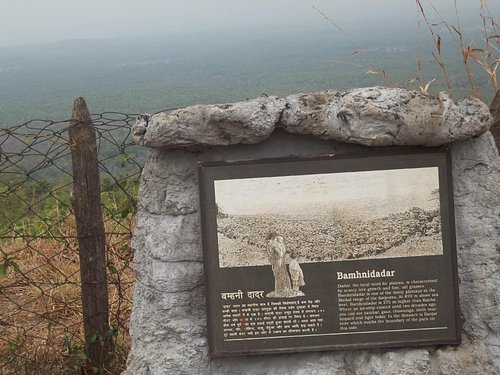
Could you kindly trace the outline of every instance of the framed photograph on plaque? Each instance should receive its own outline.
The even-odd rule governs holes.
[[[350,155],[223,162],[200,162],[199,167],[206,298],[209,348],[212,356],[359,348],[410,346],[460,343],[460,330],[450,159],[445,149],[355,156]]]

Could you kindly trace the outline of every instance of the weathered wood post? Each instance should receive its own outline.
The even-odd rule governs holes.
[[[72,205],[75,213],[79,250],[82,299],[85,339],[89,356],[89,364],[93,367],[102,368],[108,345],[107,334],[109,330],[108,315],[108,297],[106,271],[105,242],[105,234],[101,208],[100,189],[97,154],[96,135],[85,100],[79,96],[74,102],[69,132],[72,161],[73,179]]]

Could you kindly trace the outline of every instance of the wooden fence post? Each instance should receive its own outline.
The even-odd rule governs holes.
[[[96,134],[85,100],[79,96],[74,102],[69,132],[69,137],[72,159],[73,181],[72,204],[75,216],[79,249],[82,301],[84,324],[85,339],[88,350],[88,358],[90,366],[102,369],[109,346],[108,334],[109,330],[108,313],[109,308],[106,273],[105,234],[101,207],[100,188],[97,153]]]

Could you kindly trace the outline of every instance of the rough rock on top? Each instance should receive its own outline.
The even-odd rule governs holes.
[[[415,146],[438,146],[480,135],[489,129],[493,121],[488,106],[476,98],[466,98],[455,103],[447,93],[440,93],[437,98],[398,88],[371,87],[351,90],[343,93],[331,90],[307,94],[295,94],[284,98],[264,97],[231,104],[198,105],[152,115],[141,115],[132,129],[135,143],[152,148],[186,148],[200,146],[211,146],[258,143],[268,138],[277,127],[294,134],[312,135],[318,138],[372,146],[408,145]]]
[[[152,116],[146,115],[141,115],[132,130],[134,139],[138,144],[150,147],[163,147],[176,148],[197,145],[226,145],[242,143],[258,143],[268,138],[273,131],[285,105],[285,100],[274,97],[264,97],[242,102],[229,104],[197,105],[176,110],[169,113],[162,112]]]

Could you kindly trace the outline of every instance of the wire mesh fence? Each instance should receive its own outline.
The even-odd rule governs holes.
[[[68,131],[70,120],[62,121],[33,120],[21,125],[0,130],[0,307],[0,374],[32,374],[83,373],[86,351],[84,339],[78,247],[75,219],[70,199],[72,183],[71,154]],[[109,335],[115,344],[104,373],[119,373],[123,368],[129,344],[128,327],[131,308],[133,275],[132,264],[133,251],[130,244],[136,209],[136,199],[141,171],[144,159],[144,152],[132,144],[130,135],[131,127],[137,115],[111,112],[92,115],[92,122],[97,132],[102,207],[106,238],[106,261],[108,282],[110,327]]]

